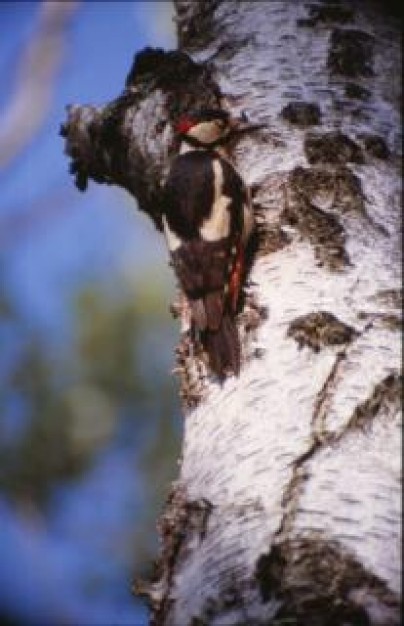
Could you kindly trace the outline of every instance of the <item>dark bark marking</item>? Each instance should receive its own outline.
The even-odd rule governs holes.
[[[260,240],[256,258],[277,252],[291,243],[291,237],[282,228],[282,226],[276,225],[270,225],[266,223],[261,226],[259,234]]]
[[[356,330],[350,326],[342,322],[332,314],[326,311],[319,311],[300,316],[290,323],[287,333],[287,337],[293,337],[298,344],[300,350],[304,345],[310,348],[315,352],[319,352],[323,346],[342,345],[350,343],[358,334]]]
[[[379,383],[374,387],[373,391],[366,400],[357,406],[343,431],[344,435],[353,430],[362,430],[367,431],[371,426],[376,416],[383,411],[391,411],[398,410],[402,403],[402,377],[401,373],[395,372],[387,376]]]
[[[153,613],[151,626],[162,626],[171,604],[168,594],[177,561],[181,548],[186,536],[187,519],[186,504],[186,492],[184,487],[178,484],[173,486],[167,500],[164,512],[158,523],[159,533],[163,544],[160,558],[155,564],[154,572],[151,581],[135,581],[134,593],[146,599]]]
[[[297,167],[291,172],[290,177],[296,195],[300,198],[302,202],[320,209],[326,207],[326,214],[335,216],[350,213],[356,213],[358,218],[363,217],[376,231],[385,236],[389,236],[388,232],[383,225],[376,223],[369,215],[366,210],[365,199],[360,179],[346,165],[337,165],[331,169],[320,165],[309,168]]]
[[[390,152],[386,142],[381,136],[373,134],[367,133],[368,134],[363,134],[359,137],[363,142],[366,152],[371,156],[382,160],[386,160],[390,157]]]
[[[327,66],[331,73],[335,75],[342,75],[350,77],[367,77],[373,75],[373,44],[374,38],[367,33],[360,30],[352,30],[336,28],[331,35],[330,45],[327,62]]]
[[[283,119],[296,126],[302,128],[314,125],[317,125],[321,123],[321,112],[319,106],[314,103],[299,101],[294,102],[289,102],[282,110],[280,115]]]
[[[230,60],[239,52],[248,45],[254,41],[252,36],[241,38],[234,38],[225,42],[221,44],[214,54],[209,58],[209,62],[215,62],[219,59],[221,63],[222,62]]]
[[[353,10],[336,3],[330,3],[326,4],[312,4],[308,5],[308,17],[297,20],[297,25],[300,26],[314,27],[320,24],[328,25],[334,23],[346,23],[352,21],[354,15]]]
[[[173,602],[169,595],[172,588],[173,577],[180,558],[185,557],[187,544],[195,535],[199,535],[199,541],[203,541],[206,535],[208,520],[214,506],[208,500],[204,499],[193,501],[188,500],[185,487],[180,483],[174,483],[170,493],[163,513],[158,524],[158,529],[162,544],[161,556],[156,564],[151,582],[137,581],[134,586],[136,595],[143,596],[149,604],[152,611],[151,626],[163,626],[166,622],[167,615]]]
[[[384,305],[398,309],[403,310],[403,293],[402,289],[387,289],[376,292],[372,298],[372,299]]]
[[[283,216],[286,222],[298,228],[303,236],[305,237],[313,244],[316,257],[320,266],[324,265],[331,271],[339,270],[343,267],[349,265],[349,258],[344,248],[345,240],[345,231],[339,222],[336,217],[327,214],[321,210],[309,204],[303,205],[301,204],[297,211],[290,207],[284,211]]]
[[[177,33],[180,48],[185,48],[191,51],[206,47],[217,37],[217,28],[215,24],[214,15],[216,9],[222,0],[205,0],[202,2],[193,2],[185,3],[174,0],[177,17]]]
[[[346,232],[336,216],[314,205],[312,201],[307,197],[305,190],[301,188],[300,169],[297,168],[290,173],[286,191],[285,205],[280,217],[281,223],[290,225],[299,230],[300,234],[313,245],[315,255],[320,265],[326,266],[329,270],[334,271],[340,270],[349,264],[349,258],[345,249]]]
[[[292,184],[295,190],[309,202],[315,206],[321,204],[326,204],[333,212],[344,214],[350,212],[365,213],[364,197],[360,180],[348,167],[341,165],[331,170],[318,166],[307,168],[297,167],[292,171],[290,176]]]
[[[257,330],[260,326],[262,322],[268,318],[268,311],[266,307],[259,304],[256,298],[254,291],[250,291],[246,293],[243,309],[238,318],[239,326],[241,330],[241,340],[245,363],[249,362],[253,359],[259,359],[263,357],[266,351],[264,347],[254,347],[251,351],[251,341],[257,338]]]
[[[341,351],[337,355],[333,365],[321,389],[317,394],[312,417],[312,426],[314,437],[316,441],[323,444],[328,443],[329,437],[325,428],[325,422],[329,406],[338,383],[338,379],[341,365],[346,359],[346,355],[345,351]]]
[[[364,160],[362,151],[359,145],[346,135],[340,132],[316,133],[312,132],[305,135],[304,146],[306,156],[310,164],[321,163],[328,163],[342,165],[348,162],[352,162],[361,164]]]
[[[358,100],[365,101],[369,100],[371,96],[371,92],[367,89],[362,86],[354,83],[346,83],[345,88],[345,96],[349,98]]]
[[[291,242],[291,238],[282,228],[282,224],[269,224],[267,218],[268,208],[258,203],[253,203],[256,227],[254,235],[255,239],[255,243],[254,258],[258,258],[275,252],[284,248]]]
[[[260,590],[263,603],[275,598],[283,603],[273,619],[273,624],[291,623],[297,626],[370,626],[376,623],[369,608],[371,598],[384,608],[385,620],[382,626],[398,626],[401,608],[399,599],[388,587],[384,580],[367,572],[353,554],[344,549],[337,541],[327,541],[318,533],[312,533],[305,536],[281,541],[274,545],[268,553],[261,555],[257,561],[255,574]]]
[[[179,394],[183,410],[185,415],[191,410],[195,408],[206,396],[207,392],[208,372],[202,345],[197,337],[192,337],[188,333],[182,335],[179,343],[175,350],[176,354],[176,366],[173,371],[179,378],[180,387]]]
[[[246,333],[252,332],[256,330],[260,325],[262,321],[268,319],[268,311],[266,307],[261,305],[256,301],[256,297],[254,293],[248,293],[246,296],[246,300],[245,307],[243,311],[240,315],[240,321]]]
[[[370,321],[371,325],[374,325],[374,322],[376,322],[392,331],[401,331],[403,324],[403,320],[401,316],[393,314],[387,313],[379,313],[364,311],[358,311],[358,319],[362,320],[366,320]]]
[[[170,119],[174,119],[180,115],[195,108],[217,106],[221,96],[219,88],[212,78],[211,69],[204,64],[195,63],[187,53],[176,51],[165,51],[161,49],[148,47],[135,55],[132,66],[126,79],[125,85],[126,89],[133,87],[144,98],[160,89],[166,94],[168,111]]]
[[[208,626],[208,624],[206,621],[199,617],[195,617],[195,616],[191,618],[191,622],[190,620],[189,626]]]

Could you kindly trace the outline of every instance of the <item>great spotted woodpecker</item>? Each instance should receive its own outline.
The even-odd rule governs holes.
[[[175,129],[181,140],[179,155],[174,159],[165,187],[163,226],[174,269],[188,304],[190,333],[197,333],[208,357],[211,370],[221,379],[230,373],[238,374],[240,369],[240,343],[235,320],[244,273],[244,251],[254,225],[254,221],[248,190],[242,179],[226,156],[226,144],[237,127],[237,121],[232,119],[228,113],[222,110],[203,110],[180,117]]]

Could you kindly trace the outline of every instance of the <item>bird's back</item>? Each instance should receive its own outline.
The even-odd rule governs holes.
[[[169,227],[182,239],[203,238],[203,234],[200,229],[204,222],[213,216],[211,211],[221,207],[216,204],[221,199],[226,202],[226,206],[229,217],[229,230],[238,232],[243,225],[236,223],[242,220],[242,205],[245,199],[245,193],[243,181],[230,163],[213,151],[201,150],[194,150],[178,156],[174,159],[165,188],[165,214]],[[211,240],[220,237],[222,227],[219,223],[218,237],[210,236]]]

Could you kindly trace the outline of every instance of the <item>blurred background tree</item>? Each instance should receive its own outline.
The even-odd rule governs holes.
[[[81,197],[69,179],[57,132],[67,101],[106,101],[121,89],[134,53],[147,45],[175,47],[171,2],[103,2],[81,3],[2,2],[0,6],[0,108],[0,261],[1,275],[0,314],[0,622],[5,624],[140,625],[148,623],[146,609],[131,596],[131,582],[135,576],[143,576],[156,551],[155,523],[179,455],[180,424],[175,381],[169,374],[177,329],[167,312],[173,285],[163,245],[155,231],[122,191],[95,187]]]

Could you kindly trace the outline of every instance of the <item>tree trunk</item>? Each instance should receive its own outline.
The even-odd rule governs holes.
[[[180,78],[167,85],[168,66],[136,62],[116,109],[74,108],[63,130],[79,185],[89,177],[126,186],[160,227],[161,188],[175,144],[169,127],[155,128],[159,119],[172,119],[181,107],[224,100],[234,114],[246,109],[252,121],[266,124],[266,129],[244,137],[234,149],[234,162],[253,189],[259,241],[239,322],[245,359],[240,376],[219,384],[208,376],[197,356],[180,347],[179,365],[186,416],[181,471],[160,523],[162,551],[155,582],[146,590],[153,608],[153,623],[175,626],[269,624],[329,625],[400,624],[400,321],[401,299],[400,252],[400,30],[398,20],[379,3],[240,2],[236,0],[176,0],[180,46],[197,64],[186,65],[185,56],[169,53]],[[145,119],[150,125],[139,134]]]

